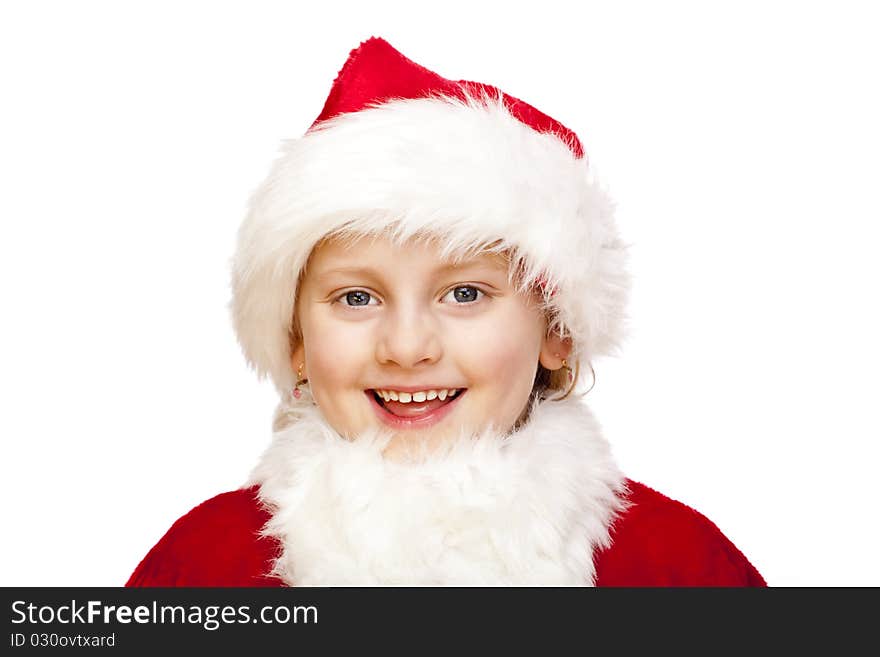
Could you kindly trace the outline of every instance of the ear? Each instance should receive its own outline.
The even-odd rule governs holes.
[[[568,357],[572,349],[572,341],[570,337],[564,339],[555,333],[553,333],[544,337],[540,354],[539,361],[542,366],[549,370],[559,370],[562,366],[562,361]]]

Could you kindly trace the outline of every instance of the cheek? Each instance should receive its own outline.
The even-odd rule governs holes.
[[[471,360],[478,367],[473,373],[474,379],[502,385],[508,393],[527,394],[531,391],[540,351],[542,328],[539,321],[534,315],[527,312],[507,312],[499,315],[496,321],[481,327],[478,334],[472,335],[466,342],[466,347],[473,356]]]
[[[309,325],[303,327],[305,350],[310,390],[325,419],[341,435],[354,435],[370,420],[369,406],[361,402],[361,387],[372,355],[370,338],[354,327],[336,322],[322,322],[312,317]]]
[[[348,324],[313,316],[303,330],[309,378],[312,386],[321,388],[337,386],[357,379],[371,354],[370,336],[366,335],[364,329],[355,324]]]

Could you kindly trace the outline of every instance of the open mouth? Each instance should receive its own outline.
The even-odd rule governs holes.
[[[365,391],[379,417],[384,422],[396,427],[426,426],[439,421],[457,405],[459,399],[466,393],[467,389],[461,388],[445,394],[445,390],[431,399],[417,395],[409,396],[409,401],[401,401],[387,398],[374,389]]]

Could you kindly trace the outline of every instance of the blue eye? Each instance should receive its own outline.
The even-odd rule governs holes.
[[[347,293],[342,297],[346,300],[346,305],[353,306],[368,306],[372,297],[370,294],[361,290],[355,290]]]
[[[473,286],[460,286],[451,290],[444,298],[448,297],[451,294],[454,300],[458,305],[470,303],[477,301],[485,293]]]

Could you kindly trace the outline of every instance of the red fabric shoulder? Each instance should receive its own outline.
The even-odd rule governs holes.
[[[695,510],[637,482],[627,481],[629,507],[614,523],[611,534],[612,546],[596,555],[597,586],[766,586],[765,580],[750,562],[710,520]]]
[[[277,541],[258,534],[271,515],[260,504],[256,496],[256,487],[221,494],[199,505],[177,520],[140,563],[125,585],[130,587],[189,586],[281,586],[281,581],[266,576],[278,552]]]

